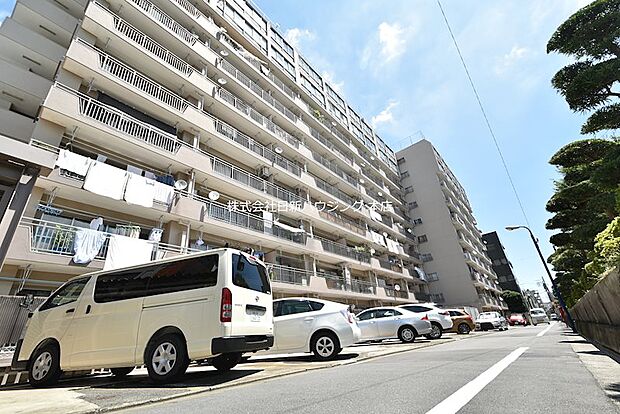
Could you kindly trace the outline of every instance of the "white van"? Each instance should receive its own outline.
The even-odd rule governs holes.
[[[242,353],[269,349],[273,344],[272,296],[269,278],[264,264],[252,256],[234,249],[224,248],[196,254],[155,261],[142,265],[84,275],[70,280],[53,293],[32,315],[28,322],[23,339],[18,342],[12,365],[14,369],[28,369],[30,383],[36,387],[54,383],[63,371],[109,367],[116,376],[126,375],[137,365],[146,365],[150,379],[158,383],[170,382],[184,373],[191,360],[208,360],[217,370],[228,371],[240,361]]]

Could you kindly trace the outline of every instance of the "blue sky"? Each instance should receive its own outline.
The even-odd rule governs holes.
[[[494,146],[475,101],[436,2],[429,0],[394,0],[380,2],[375,0],[255,0],[258,5],[312,64],[337,87],[362,116],[373,121],[380,136],[396,149],[403,148],[411,135],[415,141],[422,134],[436,146],[467,191],[480,227],[484,231],[498,230],[522,287],[536,289],[544,270],[525,232],[505,232],[503,227],[524,222]],[[505,156],[534,232],[541,240],[545,256],[553,251],[548,239],[551,234],[543,227],[549,215],[545,210],[545,204],[553,192],[553,180],[558,177],[554,168],[547,163],[552,154],[563,145],[580,137],[579,128],[586,115],[572,113],[563,99],[549,86],[552,75],[569,61],[566,57],[545,54],[546,42],[557,26],[589,1],[583,0],[521,0],[505,1],[481,0],[474,1],[442,0],[444,7]],[[0,0],[0,18],[6,16],[13,7],[14,0]]]

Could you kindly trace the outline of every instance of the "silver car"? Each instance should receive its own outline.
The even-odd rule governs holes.
[[[539,323],[550,323],[549,319],[544,309],[540,308],[533,308],[530,310],[530,314],[532,321],[532,325],[536,325]]]
[[[414,341],[417,336],[431,333],[431,324],[426,316],[420,316],[401,308],[391,307],[379,307],[366,310],[357,315],[358,325],[361,331],[361,341],[397,338],[406,343],[410,343]]]
[[[487,331],[488,330],[498,329],[501,331],[508,330],[508,324],[505,318],[498,312],[483,312],[477,317],[475,324],[477,330]]]

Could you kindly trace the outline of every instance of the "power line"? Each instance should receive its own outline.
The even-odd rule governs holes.
[[[468,79],[483,116],[486,124],[498,153],[509,181],[519,206],[525,220],[527,226],[529,227],[530,225],[528,218],[513,180],[506,162],[492,127],[488,118],[480,97],[478,93],[458,44],[442,6],[440,0],[437,0],[437,2],[447,27],[456,49],[459,57]]]

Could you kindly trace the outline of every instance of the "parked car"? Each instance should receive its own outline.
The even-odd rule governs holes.
[[[529,323],[523,314],[511,314],[508,320],[510,326],[518,325],[522,325],[525,326]]]
[[[160,260],[141,265],[93,273],[71,279],[52,294],[32,315],[28,322],[23,339],[19,340],[12,365],[13,369],[28,369],[30,385],[43,386],[54,383],[63,371],[109,368],[115,376],[126,376],[135,366],[145,364],[152,382],[169,383],[184,373],[191,360],[205,359],[218,370],[227,371],[239,362],[243,353],[267,349],[273,345],[272,293],[265,264],[250,255],[235,249],[223,248],[201,253]]]
[[[453,327],[445,332],[455,332],[459,334],[469,334],[469,332],[475,329],[475,324],[472,318],[468,313],[461,309],[447,309],[453,322]]]
[[[274,346],[267,351],[260,352],[260,354],[300,353],[311,352],[320,360],[332,359],[340,353],[343,348],[358,342],[361,336],[361,332],[354,315],[350,313],[348,305],[338,303],[325,300],[304,298],[286,298],[273,301],[274,331]]]
[[[550,323],[549,319],[544,309],[540,308],[534,308],[530,309],[530,315],[532,319],[532,323],[533,325],[537,325],[539,323]]]
[[[553,313],[552,312],[550,319],[554,321],[559,321],[559,318],[557,314]]]
[[[453,327],[453,322],[448,311],[437,307],[433,304],[427,303],[414,304],[400,305],[399,308],[403,308],[420,316],[427,315],[428,318],[432,325],[431,333],[424,335],[428,339],[440,339],[444,331],[449,330]]]
[[[478,317],[476,321],[476,329],[485,331],[489,330],[498,329],[501,331],[508,329],[508,324],[506,320],[500,313],[496,312],[482,312]]]
[[[426,315],[420,316],[402,308],[390,307],[380,307],[368,309],[362,312],[357,315],[358,325],[361,331],[361,340],[380,340],[393,338],[397,338],[406,343],[414,342],[415,338],[420,335],[428,335],[431,331],[431,324]]]

